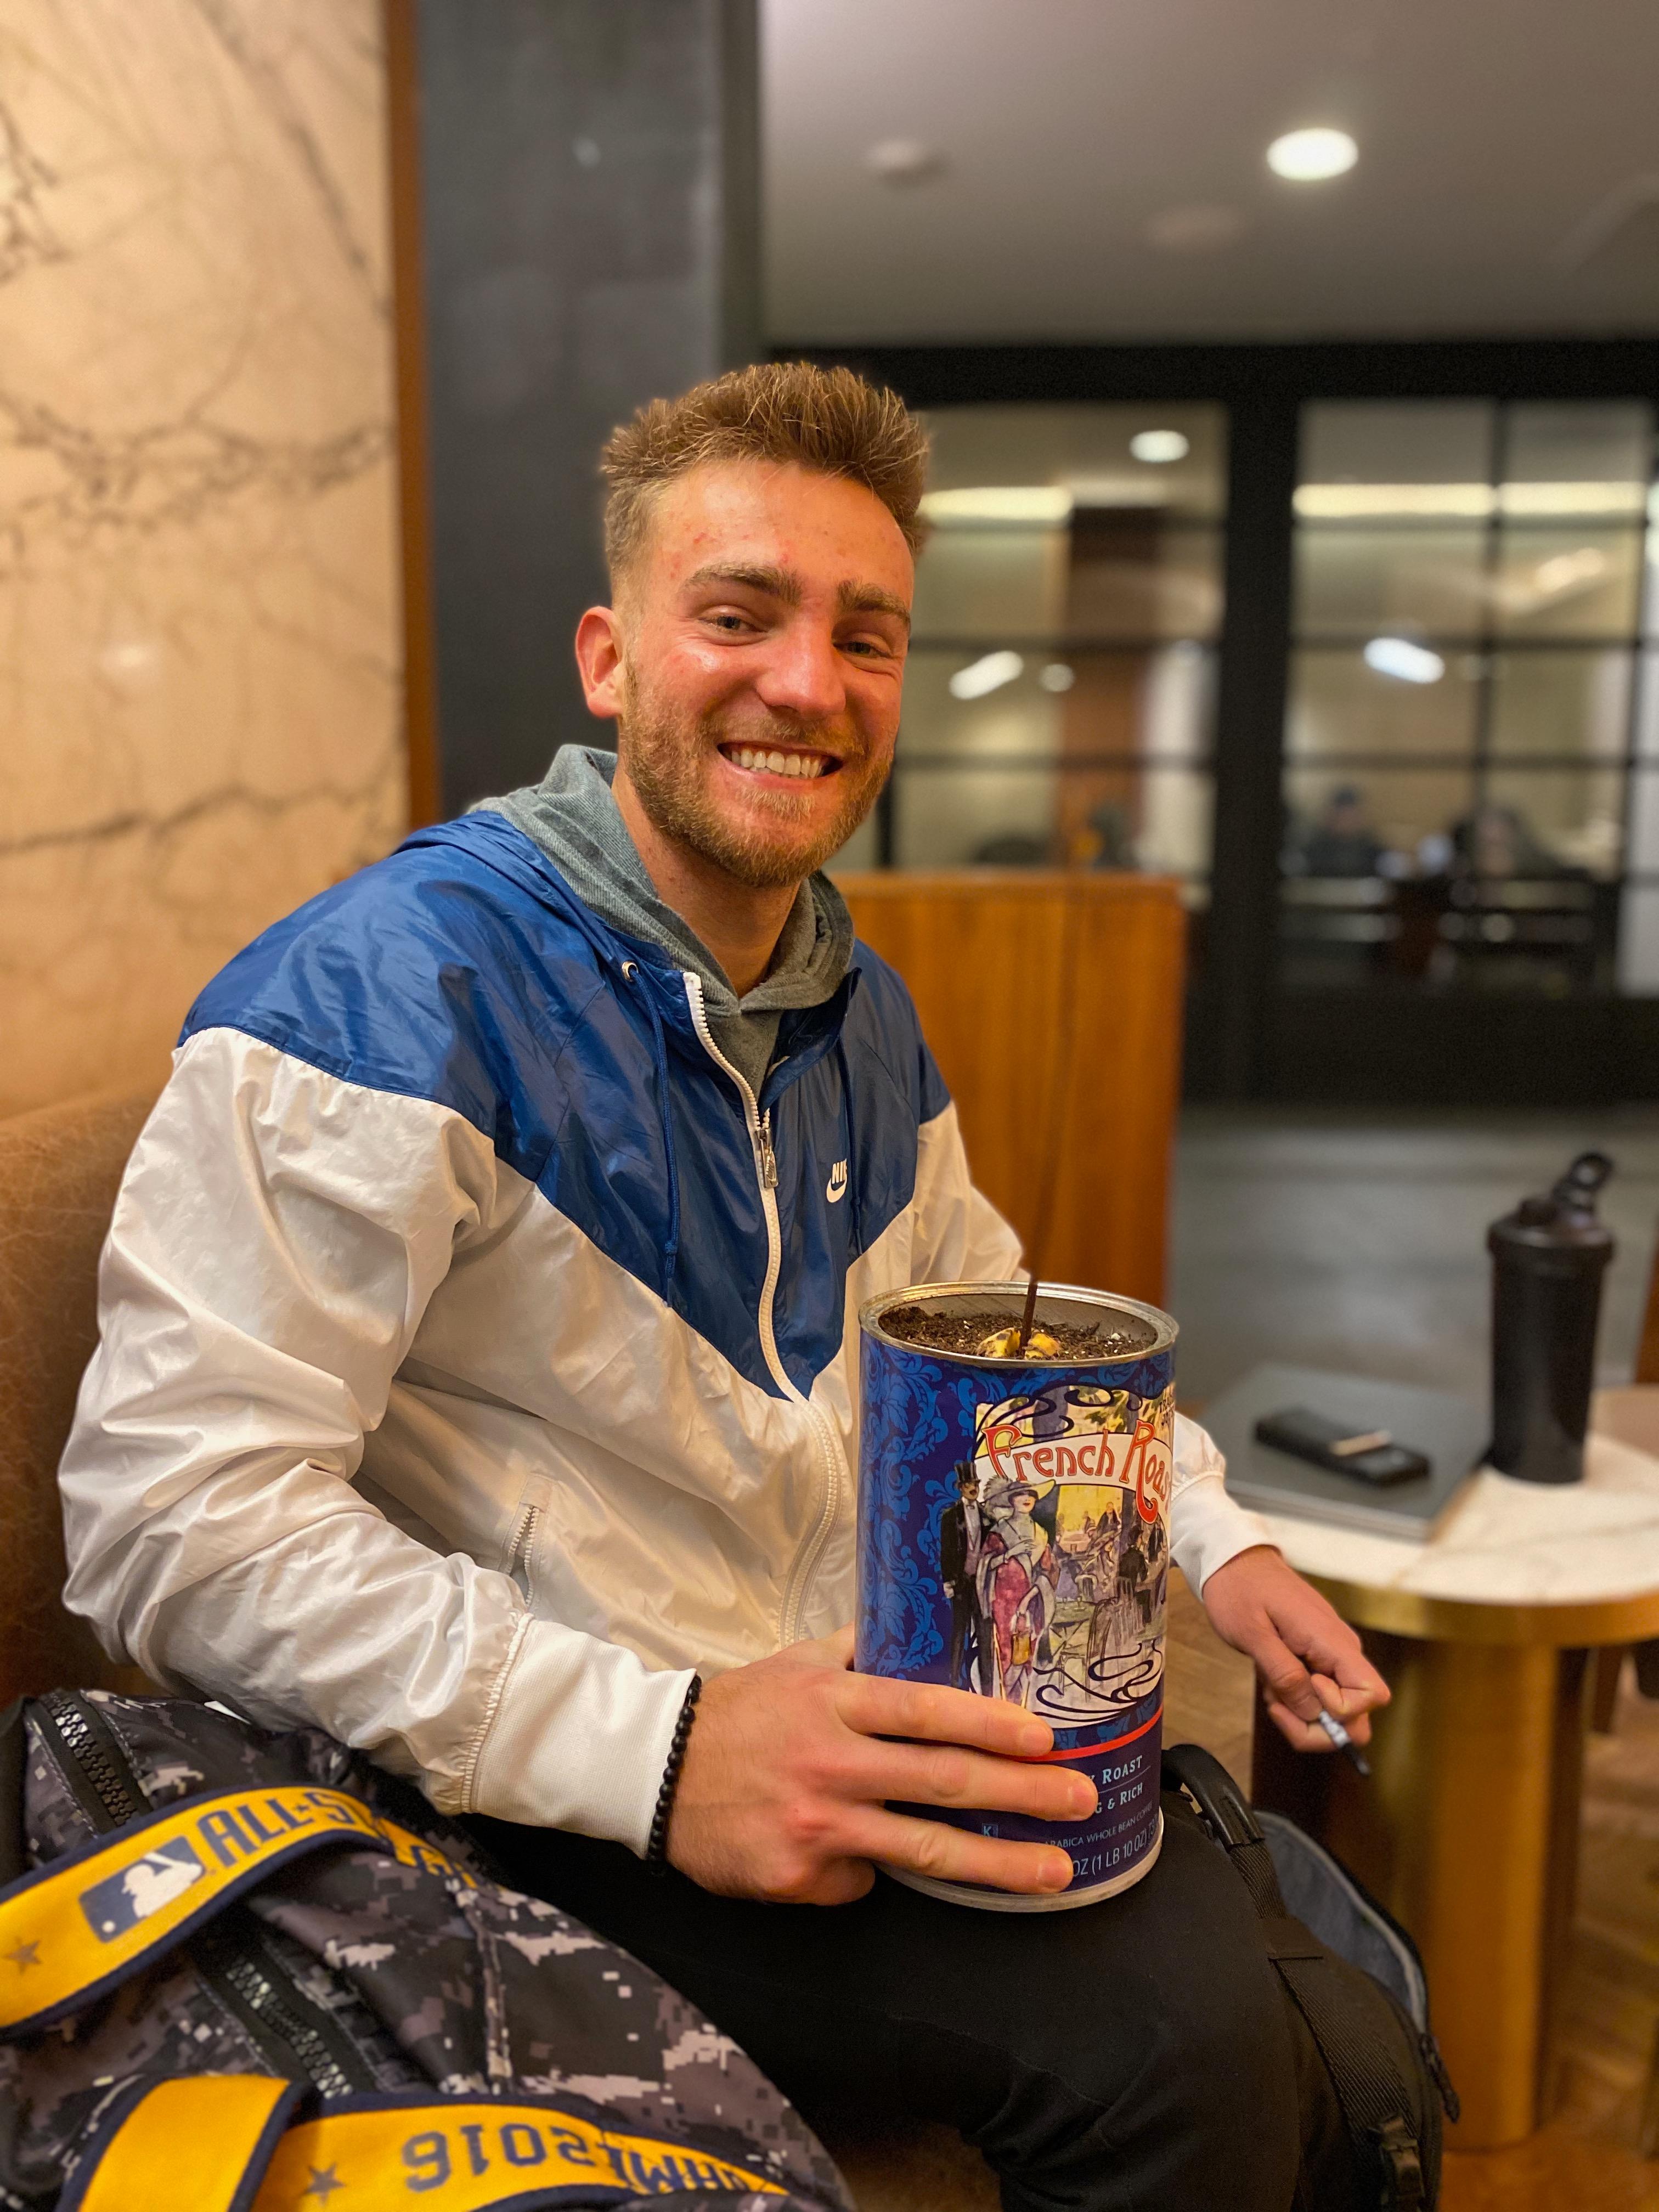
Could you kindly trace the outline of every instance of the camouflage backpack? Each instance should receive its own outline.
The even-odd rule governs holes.
[[[852,2212],[833,2165],[799,2118],[743,2054],[649,1971],[567,1915],[495,1882],[475,1844],[416,1793],[315,1730],[266,1734],[222,1711],[183,1701],[60,1692],[13,1705],[0,1719],[0,2201],[24,2212],[376,2212],[392,2205],[458,2212],[507,2205]]]

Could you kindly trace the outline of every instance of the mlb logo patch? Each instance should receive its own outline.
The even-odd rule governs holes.
[[[81,1894],[81,1907],[94,1935],[102,1942],[110,1942],[166,1906],[204,1875],[204,1864],[189,1840],[179,1838],[157,1845],[118,1874],[106,1878]]]

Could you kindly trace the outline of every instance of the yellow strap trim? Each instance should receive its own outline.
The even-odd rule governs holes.
[[[232,2212],[245,2174],[276,2110],[295,2091],[287,2081],[260,2075],[204,2075],[163,2081],[150,2090],[124,2122],[99,2160],[82,2194],[74,2200],[76,2212],[141,2212],[141,2208],[177,2207],[177,2212]]]
[[[289,2130],[279,2142],[253,2205],[253,2212],[476,2212],[538,2190],[606,2187],[629,2196],[720,2191],[782,2197],[787,2191],[774,2179],[706,2153],[642,2136],[606,2130],[550,2106],[483,2099],[446,2100],[376,2111],[335,2111]]]
[[[283,1786],[222,1793],[194,1800],[123,1829],[96,1851],[39,1869],[0,1897],[0,2033],[40,2024],[71,2010],[83,1996],[121,1978],[174,1942],[180,1929],[210,1917],[218,1905],[287,1860],[327,1842],[381,1850],[423,1871],[471,1881],[443,1855],[394,1823],[380,1820],[362,1801],[342,1792],[313,1787]]]

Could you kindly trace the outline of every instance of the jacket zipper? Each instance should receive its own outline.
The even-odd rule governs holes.
[[[737,1084],[744,1105],[768,1237],[768,1265],[759,1302],[758,1325],[763,1352],[770,1374],[787,1397],[806,1411],[824,1468],[824,1492],[817,1522],[802,1541],[790,1570],[779,1615],[778,1641],[783,1645],[796,1640],[812,1579],[833,1528],[841,1493],[841,1449],[827,1418],[793,1382],[781,1362],[775,1335],[774,1307],[781,1261],[781,1233],[775,1194],[778,1176],[769,1109],[762,1115],[754,1091],[742,1074],[719,1050],[708,1029],[702,980],[694,971],[683,971],[696,1032],[710,1057]]]
[[[528,1603],[529,1562],[540,1509],[535,1503],[530,1503],[524,1507],[512,1539],[505,1569],[508,1577],[515,1580],[521,1565],[526,1574],[522,1591]]]
[[[294,1984],[290,1974],[265,1952],[261,1923],[243,1906],[234,1906],[184,1946],[204,1978],[245,2028],[279,2077],[309,2079],[325,2099],[379,2086],[374,2074],[340,2030]],[[70,1692],[49,1692],[34,1708],[59,1753],[58,1762],[77,1801],[97,1832],[106,1834],[152,1810],[112,1731],[94,1707]]]

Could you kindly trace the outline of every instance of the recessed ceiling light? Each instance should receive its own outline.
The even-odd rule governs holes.
[[[1184,459],[1190,450],[1190,441],[1182,432],[1170,428],[1153,428],[1136,433],[1129,441],[1129,450],[1134,459],[1144,463],[1160,465],[1172,464]]]
[[[1076,682],[1075,672],[1070,665],[1062,662],[1050,662],[1040,671],[1037,681],[1045,690],[1056,694],[1063,693],[1071,690]]]
[[[898,137],[880,141],[868,147],[863,158],[866,169],[889,185],[902,186],[925,182],[942,173],[947,166],[944,155],[937,149],[915,139]]]
[[[1445,673],[1445,663],[1440,655],[1407,639],[1385,635],[1374,638],[1364,647],[1364,661],[1376,672],[1401,681],[1420,684],[1437,683]]]
[[[1149,244],[1165,252],[1198,253],[1218,250],[1237,240],[1248,228],[1248,220],[1240,210],[1225,204],[1178,205],[1155,213],[1146,223],[1144,235]]]
[[[1269,166],[1279,177],[1296,181],[1319,181],[1341,174],[1355,166],[1359,150],[1352,137],[1340,130],[1322,126],[1300,129],[1281,136],[1270,144],[1266,156]]]
[[[966,702],[984,696],[1020,677],[1025,665],[1020,654],[1009,649],[988,653],[952,674],[947,685],[953,697]]]

